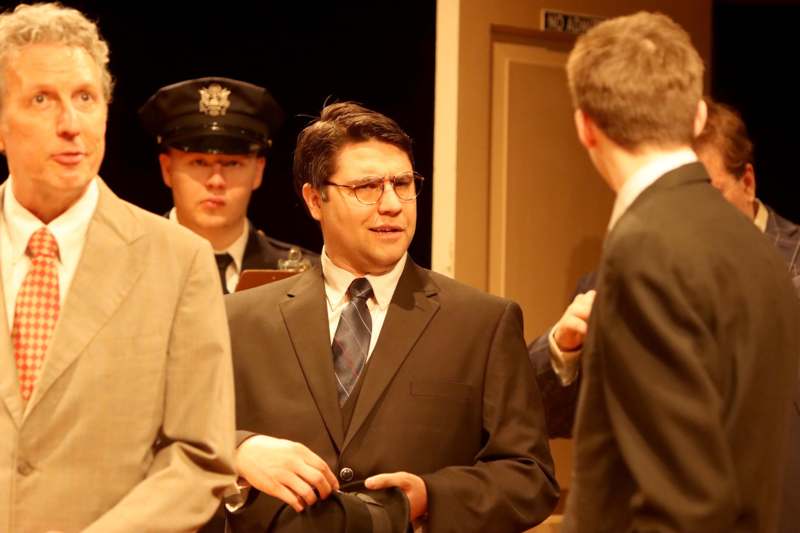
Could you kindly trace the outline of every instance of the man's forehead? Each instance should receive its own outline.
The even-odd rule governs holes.
[[[184,160],[193,160],[200,159],[207,162],[244,161],[264,159],[264,157],[253,154],[233,154],[197,152],[185,151],[169,147],[166,153],[173,158]]]
[[[23,83],[34,85],[47,83],[51,80],[58,80],[67,79],[75,84],[90,83],[101,83],[101,71],[89,52],[80,46],[57,43],[33,43],[13,48],[7,53],[2,66],[6,77],[16,78]]]
[[[351,142],[344,145],[339,149],[335,159],[338,168],[345,166],[356,166],[366,170],[373,168],[380,173],[385,171],[396,172],[411,168],[411,162],[407,153],[393,144],[373,139],[365,141]]]

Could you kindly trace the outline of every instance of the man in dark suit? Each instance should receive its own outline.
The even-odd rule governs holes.
[[[713,186],[721,192],[724,198],[751,220],[780,253],[800,296],[800,226],[782,217],[756,197],[756,176],[754,168],[753,146],[741,117],[733,108],[705,97],[707,108],[707,119],[702,132],[693,140],[693,148],[708,172]],[[556,324],[546,333],[529,344],[529,356],[536,371],[550,438],[571,438],[580,382],[579,368],[581,351],[595,292],[596,271],[579,278],[570,304]],[[797,462],[800,469],[800,446],[794,446]],[[800,530],[799,524],[791,530]],[[786,486],[799,486],[794,483]]]
[[[246,506],[230,516],[234,531],[264,531],[282,501],[300,510],[348,481],[363,480],[369,489],[399,487],[410,500],[410,521],[429,532],[519,532],[545,519],[555,505],[557,494],[538,393],[525,350],[520,309],[516,304],[481,292],[415,265],[406,253],[416,225],[416,199],[424,180],[413,171],[411,141],[393,120],[350,102],[326,106],[320,118],[299,135],[293,171],[310,213],[320,224],[325,244],[320,265],[298,276],[230,296],[227,303],[233,346],[240,441],[237,460],[238,473],[254,488]]]
[[[702,133],[693,140],[693,148],[709,173],[711,184],[721,192],[724,198],[750,219],[781,254],[793,279],[796,291],[800,295],[800,226],[782,217],[756,197],[756,178],[752,145],[745,125],[737,111],[729,106],[707,98],[707,119]],[[593,300],[596,273],[580,278],[573,301],[555,326],[546,334],[535,340],[529,347],[529,355],[537,373],[537,380],[542,396],[549,436],[553,438],[571,438],[580,382],[579,359]],[[790,442],[784,477],[780,526],[778,532],[793,533],[800,530],[795,504],[800,498],[800,378],[798,382],[790,418]]]
[[[580,37],[566,64],[578,135],[600,174],[617,194],[597,281],[597,292],[584,345],[583,374],[576,424],[573,481],[564,523],[565,532],[645,531],[720,532],[773,531],[776,526],[788,410],[797,374],[799,306],[781,258],[759,232],[709,185],[709,176],[692,151],[692,138],[703,129],[707,111],[702,96],[703,65],[686,32],[666,16],[641,13],[604,22]]]
[[[224,293],[234,291],[242,271],[249,269],[279,269],[306,268],[317,261],[317,254],[294,245],[277,240],[256,229],[247,218],[247,210],[251,195],[261,184],[266,162],[266,154],[283,120],[283,111],[266,88],[229,78],[207,77],[179,82],[159,89],[140,109],[139,114],[143,126],[156,140],[160,150],[159,161],[164,182],[172,191],[175,206],[168,214],[169,218],[187,227],[210,242],[214,248]]]

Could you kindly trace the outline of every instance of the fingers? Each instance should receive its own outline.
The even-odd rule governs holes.
[[[249,439],[242,444],[237,451],[237,471],[255,488],[288,504],[299,512],[305,507],[313,504],[319,499],[326,499],[333,490],[338,489],[338,482],[326,462],[305,446],[296,442],[260,435]]]
[[[378,490],[396,486],[399,487],[402,480],[400,473],[389,473],[387,474],[380,474],[370,477],[365,480],[365,487],[371,490]]]
[[[427,490],[423,479],[416,475],[405,472],[395,472],[371,476],[365,480],[365,485],[368,489],[375,490],[383,489],[391,487],[397,487],[405,493],[409,501],[409,507],[410,519],[413,520],[427,512]]]
[[[594,289],[586,293],[578,294],[570,305],[568,310],[571,314],[584,320],[585,322],[589,318],[594,299],[596,292]]]
[[[321,479],[316,478],[308,480],[320,491],[321,499],[325,499],[331,491],[340,489],[338,480],[326,462],[313,452],[304,446],[302,447],[305,448],[304,461],[323,477]],[[322,495],[324,490],[324,496]]]
[[[582,346],[584,338],[588,330],[588,322],[596,292],[595,290],[591,290],[585,293],[578,294],[567,308],[563,315],[554,328],[553,334],[556,342],[561,349],[565,351],[572,351],[578,349]]]

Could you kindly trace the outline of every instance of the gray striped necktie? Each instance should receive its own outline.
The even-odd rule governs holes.
[[[368,353],[371,335],[372,323],[370,314],[367,305],[367,301],[373,294],[372,288],[367,278],[357,278],[352,281],[348,289],[350,300],[343,310],[333,339],[332,348],[334,360],[334,368],[337,380],[337,389],[340,406],[345,404],[364,366]]]

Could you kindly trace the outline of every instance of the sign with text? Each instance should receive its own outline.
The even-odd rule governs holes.
[[[541,22],[543,30],[574,34],[579,34],[583,33],[598,23],[606,19],[608,17],[570,13],[548,9],[543,9]]]

